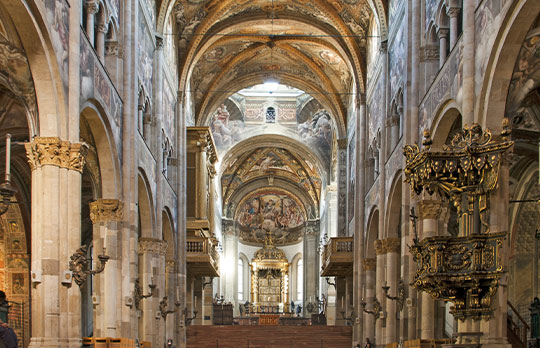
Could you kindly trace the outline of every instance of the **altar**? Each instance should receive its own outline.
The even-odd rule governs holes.
[[[251,264],[251,305],[250,312],[265,314],[277,314],[289,312],[289,298],[288,294],[289,278],[289,263],[283,250],[275,247],[272,232],[267,232],[264,247],[258,250],[253,257]]]

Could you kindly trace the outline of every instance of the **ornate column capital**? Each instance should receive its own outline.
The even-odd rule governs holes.
[[[106,222],[121,221],[123,217],[123,203],[116,199],[100,199],[89,203],[90,209],[90,218],[93,224],[96,224],[102,222]]]
[[[105,44],[105,54],[108,55],[112,55],[116,56],[120,58],[122,56],[121,52],[121,48],[118,42],[116,41],[107,41]]]
[[[148,253],[157,255],[161,256],[165,256],[168,245],[166,241],[158,239],[152,238],[146,238],[142,237],[144,238],[139,238],[138,249],[138,254],[148,254]]]
[[[77,171],[82,173],[85,162],[85,158],[88,151],[88,146],[83,143],[71,143],[68,141],[63,141],[57,137],[36,137],[30,142],[25,144],[26,151],[31,170],[34,170],[46,165],[50,165]]]
[[[458,7],[451,7],[447,9],[447,13],[448,17],[452,18],[453,17],[458,17],[460,13],[461,9]]]
[[[164,42],[163,37],[159,36],[155,36],[156,42],[156,49],[159,50],[163,49],[164,46]]]
[[[348,139],[346,138],[340,138],[342,139],[337,139],[338,147],[338,149],[342,150],[343,149],[347,149],[348,141]]]
[[[419,219],[437,219],[440,215],[441,214],[442,202],[437,200],[423,200],[418,203],[419,209]]]
[[[398,116],[393,116],[389,117],[385,120],[387,128],[392,128],[390,127],[398,126],[399,125],[400,117]]]
[[[380,239],[376,240],[375,240],[374,244],[376,255],[382,255],[386,254],[386,247],[383,240],[378,240]]]
[[[86,8],[87,14],[95,15],[99,10],[99,5],[97,1],[93,0],[90,0],[85,2],[84,7]]]
[[[174,260],[166,260],[166,273],[176,273],[177,271],[177,262]]]
[[[437,46],[431,45],[427,45],[425,46],[420,48],[420,60],[423,62],[435,60],[439,60],[439,49]]]
[[[376,255],[383,255],[389,253],[400,253],[401,249],[401,242],[399,238],[385,238],[387,239],[377,240],[375,242],[375,247]]]
[[[449,28],[438,28],[437,33],[440,39],[443,38],[447,38],[449,33]]]
[[[108,30],[107,26],[103,23],[101,23],[97,25],[97,31],[101,33],[106,34]]]
[[[362,260],[363,266],[363,270],[366,271],[374,271],[376,268],[376,258],[365,258]]]

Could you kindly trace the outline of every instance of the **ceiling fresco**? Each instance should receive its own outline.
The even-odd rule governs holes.
[[[253,136],[264,134],[282,134],[302,143],[314,151],[329,170],[336,145],[335,122],[329,114],[318,101],[302,91],[286,86],[279,85],[274,93],[265,95],[261,93],[264,89],[265,85],[260,85],[238,92],[229,98],[212,112],[209,122],[218,151],[222,156],[226,154],[228,150],[243,140]],[[268,122],[266,115],[268,108],[273,108],[277,114],[274,122]]]
[[[262,178],[265,179],[264,184],[268,186],[272,186],[274,181],[278,179],[288,182],[297,189],[305,192],[310,201],[305,203],[308,217],[313,218],[317,217],[322,184],[322,180],[313,163],[308,160],[301,159],[298,155],[294,155],[286,149],[275,147],[261,147],[248,152],[234,161],[223,173],[221,177],[224,207],[224,215],[231,215],[243,197],[236,193],[248,184]]]
[[[285,191],[273,189],[265,189],[247,196],[240,202],[235,216],[235,220],[239,236],[244,243],[257,244],[264,243],[267,232],[271,232],[275,239],[275,243],[279,245],[295,243],[301,240],[303,233],[306,216],[301,202],[296,197]]]
[[[344,131],[346,120],[345,110],[353,93],[364,90],[363,76],[367,35],[374,11],[386,11],[384,1],[378,0],[272,0],[178,0],[172,8],[172,14],[176,20],[179,40],[181,70],[180,74],[181,86],[187,86],[186,92],[193,95],[198,124],[206,124],[205,120],[225,99],[240,89],[259,83],[270,77],[274,77],[281,82],[309,92],[335,117],[340,131]]]

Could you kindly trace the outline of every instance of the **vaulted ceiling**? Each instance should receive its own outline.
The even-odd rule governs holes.
[[[204,124],[204,118],[227,97],[240,89],[261,83],[270,78],[276,79],[281,83],[298,88],[312,95],[336,118],[339,134],[344,135],[346,127],[346,109],[355,93],[364,91],[366,39],[373,13],[382,13],[377,15],[379,26],[385,31],[385,19],[386,5],[380,0],[177,0],[174,4],[165,2],[161,3],[162,13],[168,7],[176,20],[180,55],[180,88],[192,95],[198,124]]]

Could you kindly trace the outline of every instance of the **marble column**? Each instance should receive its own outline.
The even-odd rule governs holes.
[[[422,229],[421,238],[436,236],[437,234],[438,219],[441,213],[441,202],[434,200],[423,200],[419,202],[419,217],[422,221]],[[435,339],[435,301],[431,295],[426,292],[422,292],[421,295],[422,300],[421,307],[421,339]]]
[[[75,347],[80,345],[81,324],[80,307],[81,296],[78,286],[73,282],[66,282],[64,275],[69,268],[69,257],[80,247],[81,175],[87,148],[80,144],[62,140],[56,137],[34,137],[30,143],[25,144],[28,160],[32,171],[31,214],[31,243],[32,253],[31,268],[32,276],[31,297],[32,301],[31,312],[32,337],[30,341],[30,347],[53,347],[64,346]]]
[[[447,28],[439,28],[437,33],[439,38],[439,68],[442,68],[447,58],[448,43],[448,39],[449,29]]]
[[[86,2],[84,7],[86,12],[86,33],[90,43],[93,47],[95,41],[94,40],[95,20],[95,16],[99,10],[99,5],[96,1],[92,0]]]
[[[122,301],[118,287],[118,280],[121,274],[121,267],[118,235],[119,227],[123,217],[123,203],[116,199],[100,199],[90,203],[90,217],[93,224],[94,246],[94,255],[93,259],[97,260],[96,256],[105,252],[109,259],[102,274],[97,276],[96,286],[94,291],[99,299],[99,303],[95,308],[94,333],[95,337],[119,337],[120,321],[118,317],[117,308],[121,305]]]
[[[96,46],[96,51],[99,58],[104,65],[105,62],[105,36],[107,32],[107,26],[103,23],[99,23],[97,27]]]
[[[372,304],[375,298],[375,289],[376,267],[376,258],[364,258],[362,262],[365,275],[365,288],[364,294],[362,294],[363,299],[366,303],[366,310],[372,310]],[[365,328],[364,329],[364,338],[369,338],[372,343],[375,342],[375,336],[376,330],[375,325],[376,321],[374,316],[372,314],[364,313],[363,316]]]
[[[239,240],[238,236],[233,233],[224,233],[223,238],[223,251],[224,251],[222,264],[220,275],[222,279],[223,289],[222,293],[226,301],[229,301],[233,303],[234,315],[239,315],[235,300],[237,297],[237,288],[238,284],[237,277],[238,248]]]
[[[459,27],[459,20],[460,8],[456,7],[451,7],[447,9],[447,15],[449,16],[450,20],[450,49],[452,50],[455,45],[457,42],[459,31],[458,33]]]

